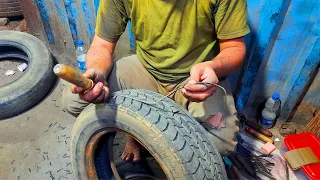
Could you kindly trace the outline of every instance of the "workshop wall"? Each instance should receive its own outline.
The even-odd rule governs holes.
[[[236,105],[239,110],[244,110],[244,112],[250,116],[254,116],[261,102],[268,96],[275,92],[280,94],[282,102],[282,110],[281,117],[285,119],[291,118],[293,110],[298,104],[312,82],[315,74],[319,66],[320,58],[320,25],[319,27],[320,19],[320,1],[316,0],[248,0],[249,17],[249,21],[252,32],[249,36],[249,49],[246,63],[243,69],[236,93]],[[318,93],[320,90],[318,85]]]
[[[249,22],[251,33],[245,37],[248,50],[247,57],[242,69],[230,77],[235,97],[237,109],[251,117],[255,116],[257,109],[263,100],[274,92],[278,92],[281,96],[282,104],[282,109],[281,118],[286,119],[290,119],[293,115],[294,109],[299,105],[313,80],[319,67],[320,55],[320,40],[319,36],[320,32],[320,1],[316,0],[248,0]],[[48,44],[52,52],[59,61],[74,65],[76,65],[74,49],[75,42],[79,39],[83,40],[88,48],[94,34],[95,20],[97,11],[99,4],[99,0],[20,0],[24,14],[29,26],[30,31]],[[319,85],[314,85],[312,91],[317,93],[309,93],[308,99],[314,99],[320,92]],[[319,101],[309,101],[313,107],[319,108]]]

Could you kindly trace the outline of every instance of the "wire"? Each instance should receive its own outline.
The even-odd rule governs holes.
[[[123,97],[126,97],[137,101],[151,105],[155,105],[162,101],[166,98],[167,98],[178,91],[186,87],[194,85],[200,85],[211,86],[215,86],[223,90],[224,94],[224,100],[223,107],[226,112],[227,110],[227,106],[226,108],[227,100],[227,93],[225,89],[221,86],[217,84],[213,83],[205,82],[197,82],[193,84],[187,84],[182,87],[176,89],[165,96],[155,101],[151,102],[146,101],[144,100],[138,99],[124,95],[120,95]],[[211,126],[210,129],[213,129],[218,127],[219,125],[223,120],[223,118],[221,118],[221,120],[216,124],[218,125]],[[225,125],[220,128],[224,128],[226,127]]]
[[[225,110],[227,110],[226,108],[227,98],[226,100],[227,96],[227,93],[225,89],[221,86],[217,84],[213,83],[205,82],[197,82],[194,84],[185,85],[182,87],[178,88],[175,90],[171,92],[165,96],[164,96],[161,98],[153,102],[149,102],[144,100],[138,99],[128,96],[124,95],[120,95],[120,96],[128,98],[141,102],[151,105],[155,105],[162,101],[166,98],[167,98],[179,90],[180,90],[186,87],[194,85],[199,85],[214,86],[218,87],[224,91],[224,105],[223,105]]]
[[[179,88],[171,92],[165,96],[152,103],[152,104],[156,104],[175,93],[179,90],[183,89],[183,88],[195,85],[201,85],[210,86],[214,86],[218,87],[224,91],[224,107],[226,111],[226,107],[227,99],[226,101],[227,96],[227,92],[226,91],[224,87],[223,89],[223,87],[219,85],[214,83],[204,82],[196,82],[195,84],[191,84],[187,85],[187,84],[182,87]]]

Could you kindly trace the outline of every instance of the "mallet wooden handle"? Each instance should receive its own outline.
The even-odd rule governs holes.
[[[258,131],[266,136],[271,137],[273,136],[271,132],[261,127],[255,123],[247,120],[246,122],[245,120],[245,124],[251,128],[255,129],[254,130]]]
[[[79,72],[68,66],[63,64],[58,64],[54,66],[53,70],[56,75],[61,78],[79,87],[85,88],[84,89],[85,91],[89,90],[93,87],[93,83],[92,80],[89,79],[84,76]]]
[[[260,140],[261,140],[267,143],[268,142],[272,143],[273,145],[274,141],[274,140],[264,135],[253,129],[249,127],[248,127],[244,129],[246,130],[246,132],[254,136]]]

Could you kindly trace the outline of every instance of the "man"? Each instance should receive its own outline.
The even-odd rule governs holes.
[[[249,33],[247,22],[247,9],[245,0],[111,0],[101,0],[97,18],[96,34],[86,56],[86,63],[87,71],[84,75],[94,81],[95,85],[93,89],[85,93],[82,88],[74,86],[65,90],[63,97],[63,103],[69,113],[76,116],[90,103],[104,103],[111,92],[131,88],[151,90],[165,95],[175,91],[170,97],[187,110],[207,129],[209,138],[217,147],[220,153],[224,155],[234,151],[236,143],[235,137],[239,129],[233,99],[228,81],[225,77],[240,67],[246,52],[243,36]],[[136,40],[137,55],[125,57],[114,63],[112,57],[117,41],[125,29],[129,18],[133,24],[131,28]],[[140,145],[128,136],[127,141],[122,157],[125,160],[140,161]],[[227,91],[228,95],[225,103],[223,91],[214,86],[194,85],[195,82],[207,82],[222,85]],[[181,87],[185,87],[181,90],[174,91]]]

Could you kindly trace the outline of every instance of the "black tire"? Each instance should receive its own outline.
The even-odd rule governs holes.
[[[214,144],[210,144],[208,138],[205,134],[205,129],[186,111],[169,98],[166,98],[162,101],[156,104],[151,104],[147,102],[154,102],[164,96],[147,90],[125,90],[114,93],[109,99],[106,104],[90,105],[80,114],[73,128],[72,135],[72,143],[71,152],[73,172],[75,179],[88,179],[89,175],[88,165],[92,168],[92,162],[91,166],[87,164],[88,160],[86,154],[89,147],[98,145],[90,142],[97,136],[97,134],[114,132],[115,129],[119,129],[128,133],[135,137],[156,159],[166,174],[168,179],[190,179],[194,180],[211,179],[227,179],[226,173],[222,159]],[[93,169],[102,169],[99,167]]]
[[[5,17],[23,16],[22,11],[18,0],[0,0],[0,18]]]
[[[28,62],[29,60],[28,56],[22,51],[17,50],[14,48],[9,48],[6,50],[4,50],[0,52],[0,60],[5,59],[9,59],[11,58],[23,60]]]
[[[48,93],[54,83],[55,77],[52,70],[53,66],[52,57],[45,44],[34,36],[25,33],[12,31],[0,31],[0,57],[8,57],[12,54],[12,57],[24,59],[23,54],[25,53],[29,58],[28,67],[22,77],[7,85],[0,87],[0,120],[1,120],[15,116],[29,109],[41,101]],[[24,53],[16,53],[12,52],[12,49],[24,51]]]

